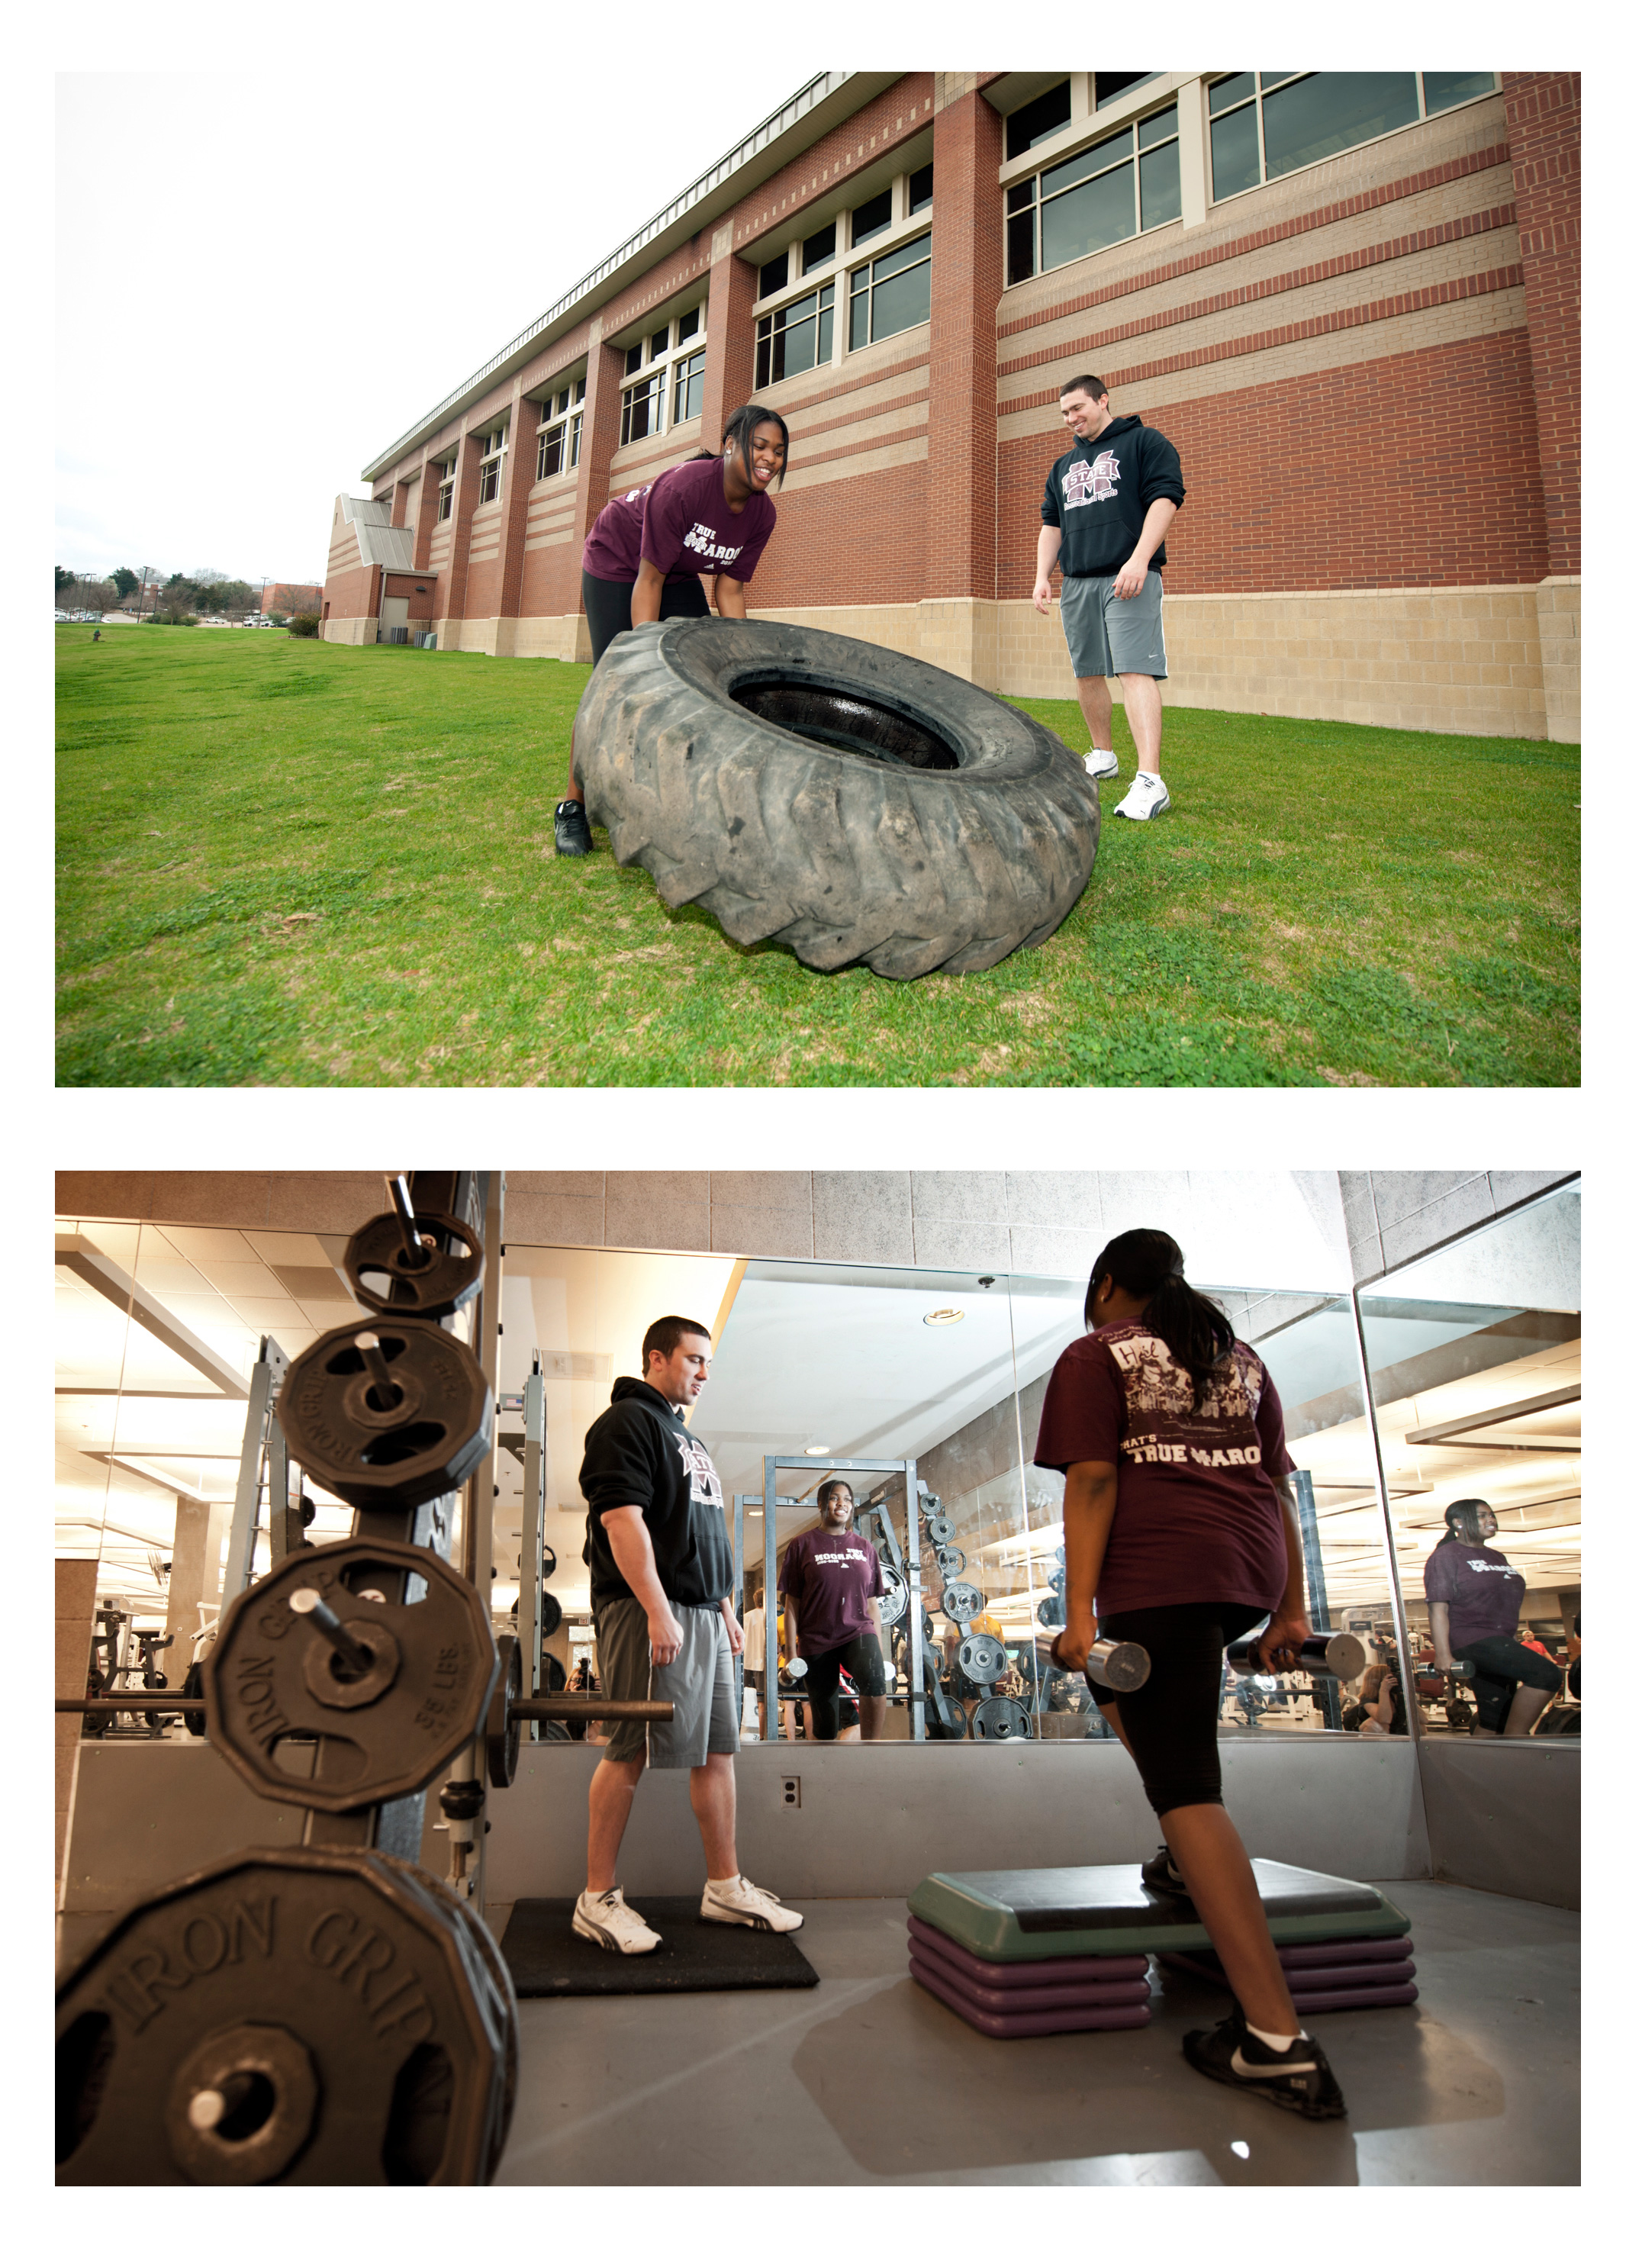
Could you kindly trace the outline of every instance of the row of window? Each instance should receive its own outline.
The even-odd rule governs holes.
[[[1212,197],[1218,202],[1496,90],[1493,72],[1246,73],[1223,75],[1208,88]],[[1006,281],[1012,285],[1179,217],[1181,208],[1178,104],[1171,102],[1007,189]],[[1071,122],[1071,86],[1067,80],[1012,114],[1005,126],[1007,158],[1020,156]],[[1162,73],[1096,75],[1094,108],[1098,111]]]

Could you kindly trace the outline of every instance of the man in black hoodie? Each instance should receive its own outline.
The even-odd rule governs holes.
[[[740,1746],[734,1700],[733,1658],[744,1643],[733,1604],[733,1568],[721,1484],[707,1451],[683,1422],[709,1375],[711,1341],[704,1327],[687,1318],[666,1315],[651,1326],[644,1343],[644,1378],[615,1381],[609,1408],[589,1430],[578,1483],[589,1508],[586,1547],[601,1688],[610,1698],[670,1700],[675,1709],[672,1724],[619,1723],[589,1786],[588,1882],[571,1918],[575,1933],[623,1955],[650,1952],[661,1940],[627,1904],[615,1878],[621,1842],[644,1764],[690,1771],[690,1800],[702,1837],[709,1874],[701,1905],[702,1918],[785,1933],[799,1928],[803,1918],[741,1876],[736,1859],[734,1757]]]
[[[1170,806],[1160,773],[1161,703],[1159,684],[1167,675],[1161,617],[1164,535],[1185,495],[1177,452],[1166,438],[1136,416],[1113,418],[1103,379],[1086,373],[1067,380],[1061,392],[1061,414],[1076,446],[1055,463],[1045,487],[1033,599],[1038,612],[1047,614],[1051,602],[1049,575],[1058,558],[1062,571],[1061,616],[1092,747],[1085,766],[1093,777],[1116,777],[1118,768],[1111,746],[1109,676],[1118,675],[1138,759],[1137,778],[1116,814],[1136,821],[1155,818]]]

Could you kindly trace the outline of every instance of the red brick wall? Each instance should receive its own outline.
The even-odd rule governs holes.
[[[922,597],[990,596],[995,585],[996,480],[996,317],[1003,286],[1003,226],[997,174],[1002,158],[1002,119],[977,92],[951,101],[936,114],[931,284],[928,535]]]
[[[1547,571],[1545,514],[1535,477],[1535,409],[1527,335],[1518,329],[1431,350],[1341,366],[1314,375],[1174,404],[1150,418],[1180,450],[1188,498],[1167,537],[1167,588],[1180,593],[1535,582]],[[998,595],[1029,594],[1044,477],[1064,446],[1056,433],[1005,443],[1000,452]]]
[[[804,489],[777,500],[778,524],[748,588],[748,603],[757,608],[910,604],[925,595],[927,465],[918,462]]]
[[[1536,405],[1538,456],[1543,486],[1549,575],[1578,575],[1579,571],[1580,78],[1571,73],[1503,74]]]

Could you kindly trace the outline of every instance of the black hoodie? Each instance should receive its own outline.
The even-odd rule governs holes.
[[[1160,497],[1181,504],[1185,495],[1177,451],[1160,431],[1145,427],[1138,416],[1113,418],[1095,438],[1079,442],[1057,461],[1048,478],[1042,511],[1042,523],[1063,529],[1059,564],[1063,576],[1104,577],[1116,575],[1130,556],[1140,536],[1148,506]],[[1151,569],[1160,570],[1166,563],[1165,546],[1160,543],[1148,563]]]
[[[705,1447],[691,1435],[672,1404],[647,1382],[622,1376],[614,1383],[610,1407],[590,1427],[579,1475],[579,1488],[590,1508],[584,1561],[591,1567],[591,1600],[594,1610],[615,1599],[635,1595],[617,1566],[600,1515],[620,1506],[636,1504],[642,1509],[665,1596],[678,1606],[717,1605],[733,1594],[733,1563],[721,1484]]]

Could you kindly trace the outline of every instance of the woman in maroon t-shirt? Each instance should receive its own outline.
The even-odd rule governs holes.
[[[1054,1651],[1065,1668],[1083,1668],[1100,1620],[1101,1636],[1143,1644],[1152,1660],[1148,1683],[1121,1699],[1100,1689],[1101,1710],[1136,1761],[1167,1843],[1141,1872],[1148,1889],[1195,1905],[1238,1998],[1233,2014],[1213,2031],[1188,2033],[1183,2051],[1204,2073],[1315,2118],[1344,2116],[1344,2105],[1320,2048],[1301,2031],[1241,1840],[1222,1807],[1217,1734],[1225,1646],[1270,1616],[1257,1649],[1268,1671],[1300,1668],[1297,1648],[1308,1631],[1298,1522],[1278,1396],[1259,1359],[1237,1338],[1221,1309],[1184,1281],[1181,1249],[1163,1231],[1135,1229],[1111,1241],[1093,1265],[1084,1314],[1090,1331],[1059,1357],[1046,1391],[1034,1462],[1064,1473],[1065,1627]]]
[[[600,513],[585,543],[581,585],[595,667],[615,637],[642,624],[710,614],[702,577],[713,576],[713,600],[722,619],[746,619],[745,587],[774,529],[777,516],[769,492],[783,481],[788,450],[788,427],[777,413],[750,403],[736,410],[725,431],[721,459],[706,451],[662,474],[650,485],[614,497]],[[556,850],[559,855],[583,856],[593,848],[577,772],[573,739],[566,794],[555,809]]]

